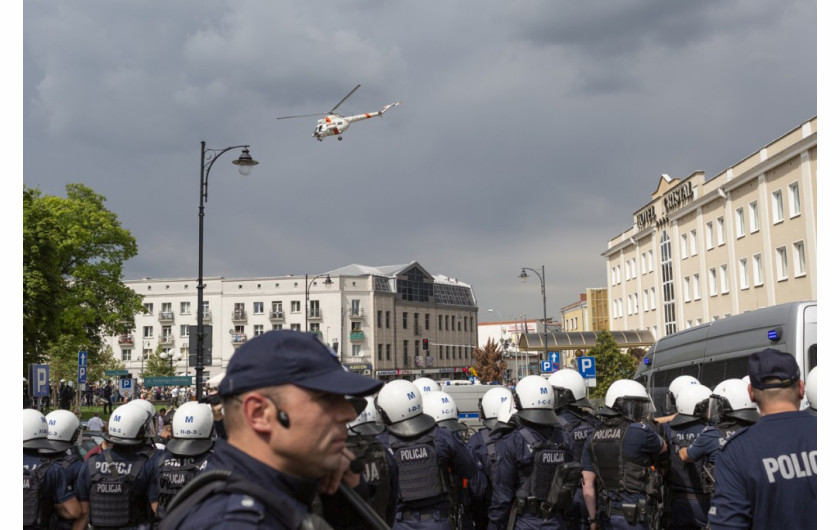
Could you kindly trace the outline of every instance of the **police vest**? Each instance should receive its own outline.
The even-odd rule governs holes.
[[[675,491],[703,493],[702,478],[703,467],[701,462],[684,463],[679,456],[679,449],[690,446],[699,433],[695,428],[693,432],[688,432],[697,423],[691,423],[682,428],[670,427],[669,445],[673,449],[669,450],[670,461],[667,476],[668,486]]]
[[[495,477],[498,466],[499,457],[495,445],[498,438],[492,437],[490,429],[486,428],[483,428],[479,430],[488,455],[488,459],[490,463],[490,469],[486,471],[488,486],[489,484],[488,492],[491,490],[492,486],[493,477]]]
[[[572,452],[575,461],[580,462],[582,458],[583,448],[586,440],[593,431],[598,423],[597,418],[582,411],[575,410],[570,407],[566,409],[575,419],[571,421],[560,415],[557,415],[562,425],[572,436],[573,441]]]
[[[544,510],[549,512],[557,508],[564,508],[570,504],[575,491],[580,484],[581,474],[581,465],[571,460],[571,448],[564,443],[558,442],[553,438],[559,433],[554,429],[551,439],[545,440],[535,432],[526,426],[517,430],[526,442],[533,458],[531,466],[522,470],[520,474],[520,484],[515,495],[519,498],[528,500],[533,499],[545,503]]]
[[[43,524],[49,520],[49,507],[42,493],[42,486],[48,469],[50,464],[47,459],[41,459],[34,467],[33,469],[23,468],[23,527]]]
[[[626,492],[645,493],[647,484],[651,471],[652,458],[648,454],[637,460],[632,460],[625,455],[623,449],[623,440],[632,422],[621,416],[605,418],[604,423],[593,430],[591,442],[592,455],[601,489],[610,492]]]
[[[701,467],[701,487],[704,494],[711,494],[714,492],[715,482],[715,464],[707,456]],[[746,425],[737,421],[730,420],[726,420],[719,423],[714,427],[707,427],[707,429],[717,429],[720,434],[720,441],[722,442],[727,439],[732,435],[744,428]]]
[[[201,455],[195,456],[178,456],[170,453],[168,458],[161,458],[158,462],[158,485],[159,489],[157,518],[161,518],[165,515],[167,506],[173,497],[197,475],[199,471],[203,469],[212,453],[209,451]]]
[[[400,439],[389,433],[389,444],[397,463],[399,475],[399,499],[405,502],[416,501],[435,497],[449,492],[438,461],[435,444],[434,429],[432,431],[414,440],[409,441]]]
[[[346,445],[363,465],[362,474],[371,494],[369,503],[380,516],[385,518],[388,504],[391,494],[391,473],[384,446],[377,438],[364,435],[354,435],[347,438]]]
[[[148,521],[150,512],[145,495],[136,491],[136,480],[146,461],[144,453],[138,453],[133,461],[125,461],[115,462],[112,457],[110,448],[99,457],[88,459],[88,468],[91,478],[91,488],[89,496],[90,510],[90,524],[96,527],[120,527],[136,525]]]

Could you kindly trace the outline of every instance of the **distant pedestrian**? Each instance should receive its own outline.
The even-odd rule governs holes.
[[[103,407],[103,414],[109,416],[113,410],[112,397],[112,388],[110,382],[106,382],[106,383],[103,389],[102,396],[104,400]]]
[[[96,431],[101,432],[103,429],[104,423],[101,419],[98,411],[93,413],[93,417],[90,419],[88,421],[86,430],[91,431]]]

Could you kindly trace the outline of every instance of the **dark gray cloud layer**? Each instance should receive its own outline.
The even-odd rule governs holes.
[[[352,263],[379,265],[419,261],[428,269],[472,283],[481,305],[480,319],[525,313],[533,317],[542,313],[538,281],[524,286],[516,278],[522,266],[546,268],[549,313],[555,316],[585,288],[606,285],[606,267],[600,255],[609,239],[631,225],[633,211],[648,199],[662,172],[681,178],[698,169],[714,175],[817,113],[816,1],[610,2],[540,1],[385,2],[381,1],[315,3],[253,0],[147,1],[63,3],[29,0],[23,4],[23,89],[24,183],[60,195],[66,182],[83,182],[108,198],[107,204],[137,238],[141,253],[126,266],[127,278],[196,276],[199,141],[219,148],[248,142],[260,164],[249,178],[239,177],[231,164],[234,152],[219,160],[211,172],[206,222],[205,275],[237,276],[318,273]],[[395,100],[405,102],[384,117],[354,124],[342,142],[310,138],[315,118],[277,121],[276,116],[328,111],[358,82],[363,86],[339,109],[346,114],[374,111]]]

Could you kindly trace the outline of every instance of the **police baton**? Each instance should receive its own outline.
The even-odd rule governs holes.
[[[352,508],[364,518],[369,528],[376,530],[391,530],[391,528],[369,504],[355,491],[342,481],[339,487],[339,491]],[[357,460],[352,460],[350,464],[351,471],[358,474],[363,470],[363,463]]]

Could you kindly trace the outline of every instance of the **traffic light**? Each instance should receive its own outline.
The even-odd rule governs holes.
[[[422,349],[425,351],[429,351],[429,339],[425,338],[423,338],[422,341]]]

